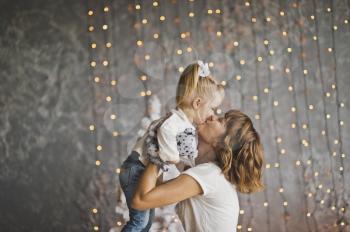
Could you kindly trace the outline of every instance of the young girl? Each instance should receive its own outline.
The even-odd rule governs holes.
[[[154,213],[154,209],[142,211],[131,208],[131,201],[139,180],[144,169],[148,162],[152,162],[158,166],[164,171],[168,171],[168,164],[173,164],[182,161],[185,165],[194,166],[194,160],[197,155],[197,147],[196,126],[205,122],[205,120],[214,114],[214,109],[220,105],[223,99],[224,93],[222,86],[218,85],[210,75],[208,64],[198,60],[198,62],[187,66],[181,75],[178,83],[176,95],[176,109],[171,110],[169,114],[152,123],[147,131],[142,138],[137,141],[131,154],[124,162],[119,177],[121,186],[124,192],[129,210],[129,220],[122,231],[148,231],[151,226]]]

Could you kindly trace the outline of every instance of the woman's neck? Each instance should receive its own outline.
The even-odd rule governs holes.
[[[198,138],[198,156],[195,161],[196,165],[215,161],[216,158],[214,148],[209,144]]]

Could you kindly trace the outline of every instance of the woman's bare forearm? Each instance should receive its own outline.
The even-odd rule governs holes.
[[[187,175],[181,175],[178,177],[160,185],[156,186],[157,182],[157,178],[159,169],[155,164],[149,163],[146,168],[140,180],[137,188],[134,194],[131,205],[133,209],[144,210],[149,209],[171,204],[177,202],[181,201],[188,198],[202,193],[202,190],[199,184],[191,177]]]
[[[150,162],[146,167],[143,174],[140,179],[139,182],[137,189],[134,196],[137,196],[142,197],[154,188],[156,187],[159,168],[154,164]]]

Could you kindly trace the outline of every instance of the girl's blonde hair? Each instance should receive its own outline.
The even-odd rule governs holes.
[[[219,165],[224,175],[232,184],[236,185],[238,191],[244,193],[251,193],[263,189],[264,186],[262,182],[262,170],[264,161],[263,148],[262,144],[261,144],[259,135],[255,129],[251,120],[248,116],[237,110],[230,110],[225,114],[226,132],[216,149],[217,159]]]
[[[206,99],[210,99],[214,100],[219,97],[218,101],[222,100],[224,96],[224,90],[222,85],[217,84],[215,80],[210,76],[204,77],[200,77],[198,74],[199,65],[196,63],[188,65],[182,73],[179,81],[177,86],[176,97],[176,104],[178,108],[187,107],[195,97],[200,97]]]

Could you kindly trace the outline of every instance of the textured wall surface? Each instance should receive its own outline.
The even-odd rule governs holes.
[[[213,75],[226,86],[226,98],[221,109],[238,108],[250,115],[262,137],[266,155],[266,167],[264,173],[265,191],[251,195],[240,194],[241,211],[238,230],[246,231],[350,231],[349,198],[350,102],[350,35],[349,22],[350,4],[347,0],[321,1],[312,0],[292,1],[235,1],[183,0],[155,1],[62,1],[33,1],[3,0],[0,4],[0,225],[0,231],[107,231],[111,229],[118,231],[127,213],[117,178],[120,165],[127,155],[146,117],[151,115],[150,96],[159,96],[163,113],[173,106],[176,85],[181,69],[198,58],[210,63]],[[153,229],[158,232],[162,228],[177,232],[179,224],[171,208],[159,211]]]

